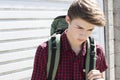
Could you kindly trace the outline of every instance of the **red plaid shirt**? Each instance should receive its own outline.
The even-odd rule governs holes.
[[[61,49],[60,60],[57,73],[56,76],[56,80],[84,80],[85,74],[85,72],[83,72],[85,60],[86,52],[86,47],[85,43],[83,43],[82,48],[78,55],[76,55],[74,51],[71,48],[67,39],[66,34],[65,32],[64,32],[61,37]],[[38,48],[36,52],[34,64],[33,74],[32,75],[32,79],[30,80],[46,80],[46,74],[47,64],[48,48],[47,42],[46,42],[42,44],[38,47]],[[107,66],[105,58],[103,51],[101,47],[97,45],[97,60],[96,69],[100,70],[102,72],[106,70],[107,68]]]

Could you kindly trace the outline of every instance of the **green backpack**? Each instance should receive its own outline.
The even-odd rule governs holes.
[[[57,69],[59,64],[60,56],[60,36],[62,32],[64,32],[65,29],[67,29],[68,25],[66,21],[65,20],[65,16],[59,16],[57,17],[56,17],[52,23],[51,28],[51,37],[49,41],[48,42],[48,55],[47,70],[47,80],[55,80],[56,72],[57,74]],[[87,39],[86,47],[87,45],[87,54],[85,64],[85,72],[86,74],[91,70],[96,68],[96,47],[94,41],[94,39],[90,37]],[[85,80],[88,80],[86,76]]]

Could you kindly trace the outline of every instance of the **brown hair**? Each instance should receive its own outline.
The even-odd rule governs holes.
[[[71,20],[75,19],[76,18],[81,18],[95,25],[100,26],[104,26],[105,24],[105,18],[103,12],[104,11],[101,11],[97,4],[94,0],[74,0],[70,7],[69,7],[67,15],[68,15]]]

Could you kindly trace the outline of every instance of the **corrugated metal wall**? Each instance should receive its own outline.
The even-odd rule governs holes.
[[[43,42],[43,41],[47,40],[50,32],[50,27],[53,20],[56,16],[61,15],[66,15],[70,2],[67,0],[60,0],[65,2],[60,2],[58,0],[54,1],[56,0],[24,0],[20,1],[14,0],[3,0],[5,1],[0,1],[0,80],[30,80],[31,75],[32,73],[34,57],[37,46]],[[102,44],[104,47],[104,30],[97,27],[93,33],[93,36],[95,36],[96,40]],[[73,0],[69,0],[71,1]]]
[[[31,74],[32,73],[33,61],[35,53],[36,47],[44,41],[48,39],[51,22],[52,22],[53,18],[59,15],[66,14],[66,11],[69,3],[52,2],[34,2],[10,1],[3,2],[3,3],[0,7],[0,80],[30,80]],[[64,6],[65,4],[66,6]]]

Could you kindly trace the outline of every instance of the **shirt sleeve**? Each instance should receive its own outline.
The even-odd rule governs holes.
[[[96,49],[97,47],[97,57],[96,55],[97,59],[96,64],[96,69],[99,70],[101,71],[99,72],[104,72],[108,67],[108,65],[106,61],[105,52],[104,54],[103,48],[98,45],[97,45]]]
[[[45,54],[46,52],[46,48],[44,48],[41,46],[40,45],[37,49],[34,60],[34,64],[32,76],[31,80],[46,80],[46,58]]]

